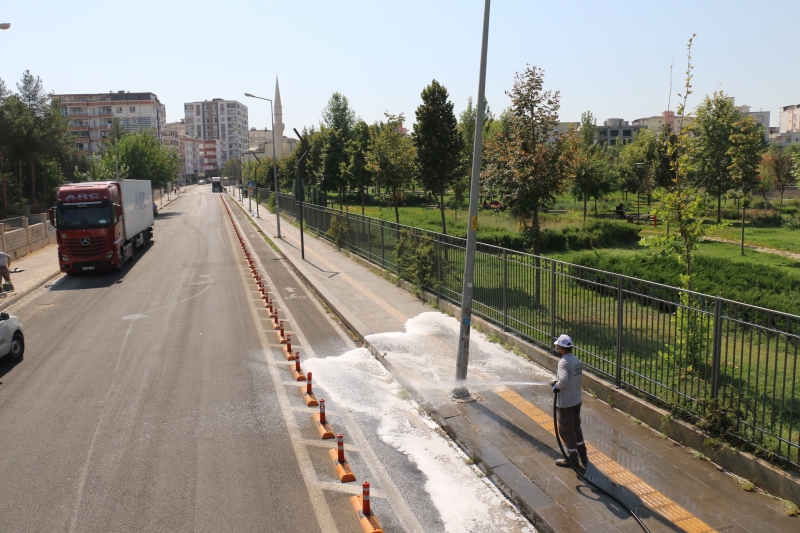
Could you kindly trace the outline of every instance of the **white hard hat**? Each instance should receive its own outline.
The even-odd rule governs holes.
[[[572,342],[571,338],[567,335],[562,333],[554,343],[554,345],[566,348],[571,348],[572,346]]]

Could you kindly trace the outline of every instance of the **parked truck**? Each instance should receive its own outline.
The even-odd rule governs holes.
[[[212,177],[211,180],[212,188],[212,192],[223,192],[222,182],[222,178],[220,177]]]
[[[146,247],[152,238],[154,220],[151,181],[147,180],[115,180],[73,183],[65,185],[58,190],[56,204],[49,212],[50,223],[57,228],[58,257],[61,271],[67,273],[100,270],[119,269],[134,255],[134,249]]]

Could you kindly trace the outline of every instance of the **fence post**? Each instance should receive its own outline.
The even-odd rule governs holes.
[[[508,320],[507,285],[507,253],[504,247],[502,256],[503,266],[502,293],[503,322],[503,330],[506,331],[508,330]]]
[[[618,274],[617,277],[617,323],[616,344],[615,385],[617,388],[621,388],[622,360],[622,349],[624,305],[623,286],[623,276]]]
[[[556,283],[556,262],[550,258],[551,266],[551,314],[550,318],[551,324],[551,343],[557,338],[556,333],[556,302],[557,298]]]
[[[385,251],[384,230],[384,225],[382,221],[380,226],[381,228],[381,262],[382,268],[386,269],[385,268]]]
[[[30,246],[31,242],[30,232],[29,225],[29,220],[26,216],[21,219],[23,229],[25,230],[27,245]],[[27,252],[30,253],[30,250]]]
[[[713,352],[712,359],[712,399],[718,396],[720,382],[721,353],[722,331],[722,304],[721,299],[717,296],[715,304],[714,327]]]
[[[0,243],[2,247],[2,251],[3,251],[7,253],[10,251],[6,248],[5,229],[5,225],[4,223],[0,223]]]
[[[441,234],[436,233],[437,251],[437,284],[436,291],[437,297],[440,293],[440,288],[442,284],[442,271],[441,248]]]

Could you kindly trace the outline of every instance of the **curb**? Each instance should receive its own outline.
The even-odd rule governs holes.
[[[15,292],[13,296],[4,302],[6,309],[10,308],[20,300],[37,290],[61,274],[61,270],[58,270],[33,283],[33,284],[24,289],[19,292]]]

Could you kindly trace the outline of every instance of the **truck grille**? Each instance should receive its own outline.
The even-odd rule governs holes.
[[[106,247],[106,240],[105,236],[98,236],[96,237],[83,237],[66,239],[64,244],[70,257],[85,257],[94,256],[102,253]],[[89,242],[86,246],[82,241],[87,238]]]

